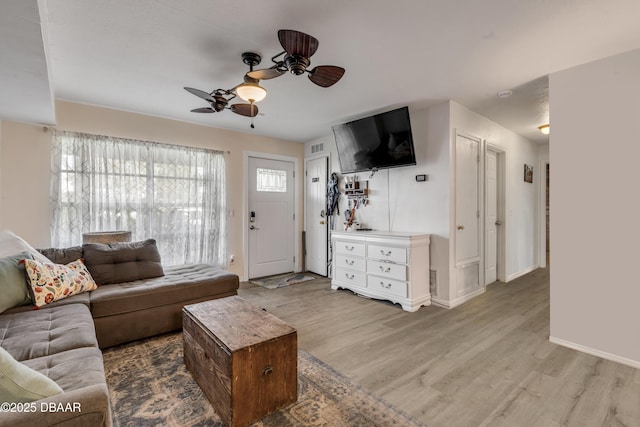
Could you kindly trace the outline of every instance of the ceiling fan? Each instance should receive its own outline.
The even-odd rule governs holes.
[[[319,45],[319,41],[314,37],[298,31],[292,30],[282,29],[278,31],[278,38],[284,51],[272,57],[273,67],[248,72],[247,76],[255,79],[262,80],[272,79],[281,76],[287,71],[295,75],[299,75],[307,73],[310,80],[314,83],[322,87],[329,87],[338,82],[345,73],[345,69],[341,67],[329,65],[316,66],[314,69],[308,70],[311,63],[310,58],[316,51]],[[277,58],[283,56],[278,61]]]
[[[220,112],[225,109],[231,109],[234,113],[253,118],[250,127],[254,128],[253,119],[258,113],[258,108],[255,103],[261,101],[266,95],[266,90],[258,84],[260,80],[272,79],[280,76],[288,71],[295,75],[307,73],[310,80],[321,87],[330,87],[341,79],[345,72],[345,68],[329,65],[323,65],[307,70],[311,63],[310,58],[317,50],[319,43],[315,37],[298,31],[280,29],[278,33],[278,38],[284,50],[271,58],[274,65],[269,68],[257,70],[252,69],[261,62],[261,56],[253,52],[243,52],[242,57],[243,62],[251,68],[244,76],[244,82],[230,89],[216,89],[209,93],[201,90],[185,86],[184,89],[208,102],[210,107],[197,108],[190,111],[197,113],[211,113]],[[248,102],[228,105],[237,96]]]
[[[253,118],[257,115],[259,111],[255,103],[263,99],[266,94],[266,90],[258,85],[259,80],[249,76],[247,72],[244,77],[244,82],[230,89],[215,89],[209,93],[202,90],[189,87],[184,87],[184,89],[192,94],[201,98],[208,102],[211,107],[205,107],[192,109],[191,112],[200,113],[211,113],[220,112],[225,109],[229,109],[235,113],[244,116]],[[242,59],[245,64],[249,65],[250,71],[261,62],[261,55],[251,52],[243,52]],[[236,103],[229,106],[229,102],[238,96],[250,103]],[[253,119],[250,128],[254,128]]]

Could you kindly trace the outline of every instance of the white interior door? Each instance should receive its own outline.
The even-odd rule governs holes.
[[[479,161],[480,141],[457,134],[456,141],[456,191],[455,198],[456,204],[455,215],[456,221],[455,242],[456,275],[458,295],[462,295],[480,286],[480,278],[481,238],[480,233],[481,227],[480,216],[480,165]]]
[[[248,157],[249,177],[248,204],[249,211],[248,232],[248,271],[249,279],[294,271],[294,229],[295,225],[294,216],[294,163],[285,161]]]
[[[494,150],[487,149],[485,156],[485,255],[485,285],[495,282],[497,278],[498,248],[498,155]]]
[[[305,211],[306,249],[306,270],[323,276],[327,276],[327,266],[328,230],[326,214],[327,172],[327,156],[315,159],[306,161],[305,174]]]

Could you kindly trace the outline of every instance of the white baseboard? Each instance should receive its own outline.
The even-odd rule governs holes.
[[[640,369],[640,361],[638,361],[619,356],[599,350],[588,347],[568,341],[555,337],[551,336],[549,338],[550,342],[585,353],[628,366],[638,369]]]
[[[431,301],[431,303],[432,305],[448,309],[452,308],[449,305],[448,300],[442,299],[437,298],[432,296]]]
[[[454,299],[452,300],[441,299],[432,297],[431,300],[432,305],[433,305],[445,308],[450,309],[454,308],[483,293],[486,291],[486,287],[482,287],[470,293]]]
[[[507,282],[509,282],[525,275],[539,268],[539,266],[537,265],[533,265],[521,271],[520,271],[507,276],[506,281]]]

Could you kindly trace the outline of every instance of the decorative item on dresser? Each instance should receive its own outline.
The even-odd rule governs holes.
[[[431,304],[431,298],[429,286],[429,254],[430,234],[370,231],[357,231],[355,232],[333,232],[331,237],[335,253],[333,268],[332,289],[348,289],[358,294],[376,299],[388,300],[401,305],[404,310],[412,312]]]

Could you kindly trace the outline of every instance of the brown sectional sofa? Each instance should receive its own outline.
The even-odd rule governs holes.
[[[201,264],[169,267],[165,267],[165,275],[161,277],[123,283],[102,286],[90,293],[91,310],[100,347],[103,348],[138,339],[182,328],[182,308],[186,305],[222,297],[236,295],[239,284],[238,276],[210,265]]]
[[[46,426],[53,425],[76,426],[111,426],[111,417],[108,392],[100,349],[178,329],[182,327],[181,310],[184,305],[237,294],[239,283],[238,276],[210,265],[199,264],[164,267],[164,276],[100,286],[95,290],[57,301],[39,310],[34,310],[32,306],[20,306],[0,313],[0,345],[17,360],[52,379],[63,389],[64,393],[35,402],[38,409],[35,413],[0,413],[0,426]],[[83,252],[82,246],[63,250],[51,249],[39,251],[56,263],[63,264],[76,260]],[[82,411],[41,412],[49,403],[80,403]]]

